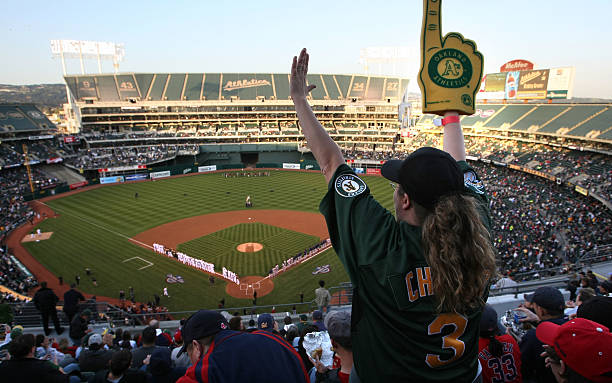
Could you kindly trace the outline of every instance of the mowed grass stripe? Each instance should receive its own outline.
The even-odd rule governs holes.
[[[207,275],[134,244],[123,237],[94,226],[99,225],[129,237],[165,223],[188,217],[224,211],[243,210],[246,195],[251,195],[255,209],[284,209],[317,212],[320,201],[328,189],[322,174],[314,173],[272,171],[270,177],[243,178],[223,178],[221,174],[210,174],[105,187],[49,201],[49,207],[62,210],[59,217],[49,219],[40,225],[41,231],[54,231],[51,240],[24,244],[26,248],[44,265],[56,275],[70,282],[77,273],[82,277],[81,289],[89,293],[117,297],[119,290],[133,286],[138,299],[145,301],[155,293],[159,294],[166,284],[172,296],[170,300],[162,297],[162,303],[173,310],[217,307],[218,300],[225,297],[227,306],[242,306],[250,302],[225,296],[225,283],[209,284]],[[218,271],[224,266],[243,275],[265,275],[270,268],[309,246],[299,241],[295,242],[296,248],[287,250],[292,241],[279,234],[279,245],[284,251],[278,251],[275,241],[265,242],[277,231],[267,228],[256,228],[256,233],[267,250],[254,259],[226,251],[228,243],[218,238],[197,251],[214,258]],[[300,290],[304,290],[306,296],[315,289],[319,278],[309,275],[316,266],[334,261],[331,273],[323,276],[330,281],[348,281],[345,273],[336,257],[328,252],[299,267],[300,273],[294,270],[275,279],[277,288],[260,302],[280,303],[296,301]],[[387,208],[392,208],[393,193],[387,181],[380,177],[364,177],[376,198]],[[183,275],[186,284],[167,285],[164,276],[169,273]],[[85,267],[92,268],[98,282],[97,288],[85,279]],[[139,257],[154,263],[153,267],[138,271],[145,263],[137,260],[123,263],[126,258]],[[232,240],[236,244],[248,241],[248,236],[238,230]],[[85,222],[70,215],[76,215],[90,222]],[[133,198],[138,191],[139,199]]]
[[[265,276],[276,265],[294,256],[319,242],[318,238],[313,236],[259,223],[247,223],[233,226],[179,245],[177,249],[193,257],[208,261],[227,268],[241,275],[256,275]],[[237,250],[237,246],[248,242],[260,243],[264,246],[262,250],[254,253],[244,253]]]

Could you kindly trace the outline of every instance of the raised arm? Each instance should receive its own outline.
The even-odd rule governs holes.
[[[327,183],[329,183],[334,173],[339,166],[345,162],[341,150],[328,134],[316,118],[310,106],[307,101],[307,95],[311,90],[315,88],[315,85],[306,85],[306,77],[308,70],[309,55],[304,47],[300,53],[299,57],[294,57],[291,70],[291,79],[290,86],[291,96],[295,106],[298,119],[308,145],[318,163],[325,177]]]
[[[443,135],[443,150],[450,154],[456,161],[465,161],[466,157],[464,137],[462,131],[460,121],[455,123],[449,123],[444,126]],[[454,111],[448,111],[444,113],[444,117],[454,116],[458,116],[458,113]]]

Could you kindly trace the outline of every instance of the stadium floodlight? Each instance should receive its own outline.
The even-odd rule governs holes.
[[[84,64],[83,59],[97,59],[99,72],[101,73],[101,60],[112,60],[115,73],[118,73],[119,62],[123,60],[125,53],[124,43],[101,42],[93,41],[71,40],[51,40],[50,45],[53,56],[61,58],[64,75],[66,74],[65,58],[76,58],[80,60],[82,74],[85,74]]]

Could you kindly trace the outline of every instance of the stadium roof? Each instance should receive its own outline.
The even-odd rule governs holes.
[[[74,98],[79,101],[117,102],[134,100],[165,101],[229,100],[233,99],[248,100],[257,100],[261,98],[268,100],[289,100],[289,74],[262,73],[123,73],[121,74],[86,75],[75,75],[65,76],[65,80]],[[408,78],[359,75],[308,74],[308,82],[317,86],[311,93],[313,100],[344,100],[357,99],[373,101],[399,101],[408,86]]]
[[[37,107],[32,104],[0,104],[0,133],[4,133],[13,132],[18,133],[47,131],[52,130],[57,130],[57,128]]]

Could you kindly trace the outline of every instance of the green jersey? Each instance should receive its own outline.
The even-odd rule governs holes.
[[[336,171],[330,183],[328,192],[320,204],[320,210],[325,217],[333,246],[347,270],[353,285],[352,322],[351,328],[354,360],[358,375],[363,382],[437,382],[441,381],[470,382],[476,377],[479,369],[477,358],[481,309],[462,314],[452,313],[435,313],[437,303],[433,294],[432,273],[421,248],[421,228],[398,220],[372,197],[366,184],[346,165],[342,165]],[[459,165],[464,174],[465,191],[482,201],[482,221],[490,229],[487,199],[483,185],[466,161],[460,161]]]

